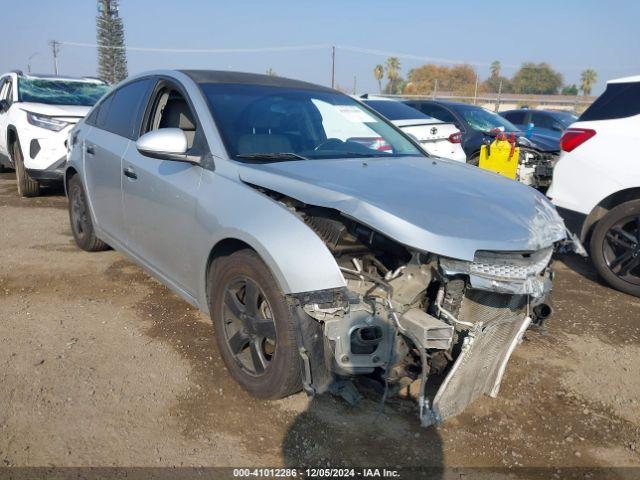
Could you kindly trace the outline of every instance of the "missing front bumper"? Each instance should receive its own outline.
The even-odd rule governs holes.
[[[462,344],[461,351],[435,396],[430,409],[424,409],[420,422],[425,426],[439,423],[448,418],[459,414],[470,404],[483,394],[493,397],[497,396],[506,367],[513,351],[522,338],[531,320],[522,307],[523,298],[476,292],[466,296],[461,307],[460,318],[471,317],[478,319],[473,328],[469,330]]]

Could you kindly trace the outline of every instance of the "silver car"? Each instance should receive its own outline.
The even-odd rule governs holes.
[[[531,322],[541,322],[551,311],[547,298],[551,288],[551,253],[566,237],[564,224],[551,204],[533,189],[465,164],[427,156],[412,139],[357,100],[325,87],[272,76],[212,71],[158,71],[138,75],[117,86],[71,131],[65,179],[72,232],[79,247],[90,252],[112,247],[128,255],[192,305],[210,314],[221,354],[232,376],[247,390],[260,398],[279,398],[303,389],[312,394],[331,391],[354,403],[360,399],[358,376],[378,382],[386,397],[417,380],[421,423],[428,425],[458,413],[481,394],[496,396],[510,355]],[[428,380],[442,379],[434,396],[425,394]]]

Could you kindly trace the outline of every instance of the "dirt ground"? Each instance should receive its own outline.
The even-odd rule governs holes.
[[[529,331],[510,363],[498,399],[482,398],[461,415],[436,428],[420,428],[415,405],[404,399],[390,399],[382,415],[377,415],[378,397],[369,394],[358,409],[326,395],[310,400],[302,393],[280,401],[259,401],[249,396],[229,377],[215,348],[210,320],[170,292],[118,252],[85,253],[76,248],[69,229],[65,196],[54,190],[37,199],[18,199],[13,174],[0,174],[0,466],[236,466],[252,467],[350,465],[398,467],[483,468],[492,479],[513,474],[523,478],[536,472],[517,467],[558,467],[544,472],[543,478],[563,478],[566,472],[582,472],[580,478],[600,478],[606,474],[594,467],[640,467],[640,300],[602,286],[588,262],[571,256],[556,261],[555,314],[545,331]],[[640,469],[606,471],[613,478],[640,478]]]

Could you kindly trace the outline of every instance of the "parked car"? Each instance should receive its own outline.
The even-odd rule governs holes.
[[[377,97],[366,94],[358,97],[364,104],[372,108],[410,135],[417,139],[422,147],[428,154],[457,161],[466,162],[466,156],[461,144],[461,132],[452,124],[439,121],[399,101],[383,97]]]
[[[565,129],[577,120],[578,116],[573,113],[568,111],[552,110],[539,110],[522,108],[499,113],[527,135],[531,132],[536,135],[549,137],[558,141],[557,151],[560,151],[559,144],[560,138]]]
[[[564,133],[561,140],[562,151],[548,195],[566,220],[568,228],[589,245],[590,256],[598,273],[612,287],[635,296],[640,296],[640,163],[637,155],[640,150],[640,75],[609,81],[605,91]]]
[[[481,146],[492,141],[498,133],[504,132],[517,134],[520,152],[518,180],[528,185],[544,190],[550,183],[554,164],[559,154],[557,141],[534,133],[527,138],[525,133],[501,116],[484,108],[469,104],[446,101],[422,100],[408,100],[406,104],[426,114],[445,122],[453,123],[462,133],[462,146],[467,156],[467,162],[478,166]]]
[[[278,77],[230,72],[188,70],[149,72],[128,79],[103,98],[71,131],[65,180],[71,227],[77,245],[88,252],[113,247],[125,253],[193,305],[211,315],[220,352],[231,375],[248,391],[261,398],[280,398],[304,388],[308,393],[337,392],[354,403],[360,397],[351,379],[363,375],[378,379],[381,385],[403,386],[422,376],[421,419],[426,425],[456,414],[482,393],[496,396],[510,354],[531,321],[540,321],[550,313],[546,298],[551,287],[550,259],[555,246],[566,238],[564,223],[547,199],[533,189],[467,165],[425,156],[418,143],[353,98],[328,88]],[[441,373],[447,377],[432,402],[427,404],[424,379]],[[378,136],[391,148],[382,151],[350,138]]]
[[[72,126],[79,121],[108,89],[107,84],[101,80],[90,78],[74,78],[54,76],[23,74],[19,70],[0,76],[0,159],[0,164],[6,168],[15,169],[19,196],[38,196],[42,183],[62,180],[67,149],[65,141]]]

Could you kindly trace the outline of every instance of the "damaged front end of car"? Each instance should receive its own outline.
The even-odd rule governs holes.
[[[377,379],[387,396],[419,381],[418,399],[421,423],[425,426],[438,423],[461,412],[481,394],[496,397],[509,358],[530,323],[541,323],[551,312],[548,298],[553,276],[550,266],[554,245],[532,252],[478,252],[472,263],[408,248],[334,210],[310,206],[284,197],[279,199],[304,220],[321,238],[334,256],[347,284],[346,288],[291,295],[290,302],[304,323],[300,340],[300,349],[305,365],[305,388],[314,394],[332,390],[354,404],[359,400],[359,393],[350,379],[356,376],[366,376],[368,380]],[[432,378],[443,379],[433,399],[427,399],[427,386]]]

